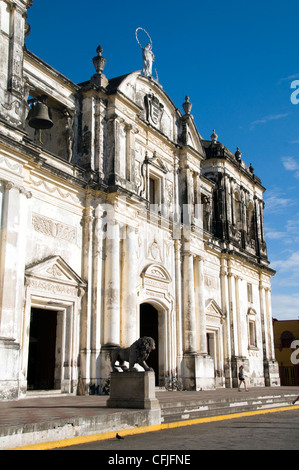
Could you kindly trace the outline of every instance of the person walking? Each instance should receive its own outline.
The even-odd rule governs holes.
[[[241,386],[243,382],[245,389],[246,392],[248,392],[248,389],[246,383],[245,377],[248,377],[244,375],[244,368],[242,364],[239,368],[239,382],[238,391],[241,392]]]

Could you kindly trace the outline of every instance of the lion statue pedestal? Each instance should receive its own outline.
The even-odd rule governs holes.
[[[147,336],[143,336],[133,343],[130,347],[126,348],[119,347],[115,348],[111,355],[111,366],[113,371],[117,371],[120,369],[127,372],[138,371],[135,367],[136,363],[140,366],[146,371],[152,370],[145,361],[147,360],[150,354],[155,348],[155,342],[152,338]],[[129,363],[129,367],[125,365],[125,361]],[[116,366],[116,362],[118,362],[118,369]]]
[[[155,410],[160,413],[160,407],[159,402],[156,398],[155,393],[155,373],[145,362],[148,358],[152,350],[155,349],[155,343],[153,339],[145,336],[137,340],[128,348],[123,348],[119,347],[114,350],[111,355],[111,360],[112,372],[110,378],[110,397],[107,402],[107,406],[111,408],[129,408]],[[145,371],[139,371],[134,367],[137,363]],[[129,366],[124,363],[128,362]]]
[[[110,396],[107,402],[107,406],[111,408],[123,408],[146,409],[151,410],[155,409],[160,410],[160,405],[155,395],[155,375],[153,371],[146,371],[144,372],[133,372],[123,373],[115,372],[111,373],[110,392]]]

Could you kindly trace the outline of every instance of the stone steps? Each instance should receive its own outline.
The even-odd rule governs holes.
[[[278,407],[291,406],[292,400],[295,396],[286,395],[260,396],[250,397],[249,393],[243,392],[239,394],[238,398],[229,398],[219,399],[185,401],[181,403],[177,402],[174,407],[174,402],[161,403],[161,408],[162,422],[167,423],[193,419],[224,415],[236,413],[274,408]]]

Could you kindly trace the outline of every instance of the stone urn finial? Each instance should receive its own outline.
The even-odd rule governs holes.
[[[93,58],[93,63],[96,71],[98,75],[102,74],[103,71],[106,63],[106,59],[103,57],[102,56],[102,52],[103,50],[101,46],[99,45],[96,50],[96,51],[98,55]]]
[[[184,105],[182,105],[186,115],[190,115],[192,107],[192,105],[189,101],[189,96],[186,96],[185,98],[185,102],[182,104]]]
[[[217,142],[218,136],[215,132],[215,129],[213,129],[213,132],[211,136],[212,143],[216,144]]]

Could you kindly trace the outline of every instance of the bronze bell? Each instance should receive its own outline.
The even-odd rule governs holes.
[[[29,126],[35,129],[49,129],[53,127],[53,122],[50,115],[50,111],[47,105],[46,106],[46,101],[47,97],[43,95],[42,97],[38,98],[38,100],[33,104],[28,116],[28,122]]]

